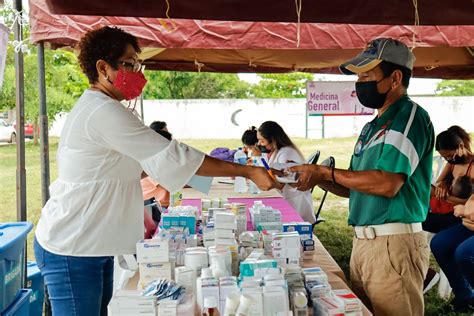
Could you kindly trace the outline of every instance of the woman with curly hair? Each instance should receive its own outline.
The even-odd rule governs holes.
[[[140,179],[142,175],[148,175],[172,192],[179,190],[195,175],[208,176],[243,176],[249,178],[261,188],[267,190],[276,185],[264,169],[220,161],[207,156],[197,150],[173,140],[169,141],[146,126],[119,101],[136,99],[140,94],[146,82],[138,56],[140,49],[135,37],[118,28],[103,27],[89,32],[81,39],[79,60],[83,71],[89,79],[90,87],[85,91],[69,114],[62,132],[57,154],[58,178],[50,187],[51,197],[44,207],[36,230],[34,248],[37,261],[49,293],[54,315],[106,315],[113,288],[113,255],[135,254],[136,242],[143,237],[143,203]]]

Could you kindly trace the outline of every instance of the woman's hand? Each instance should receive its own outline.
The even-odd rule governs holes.
[[[474,195],[473,193],[464,206],[464,217],[472,221],[474,221]]]
[[[459,218],[463,218],[465,215],[465,205],[457,205],[455,206],[454,207],[454,216]]]
[[[248,167],[252,169],[250,169],[248,174],[248,178],[255,183],[260,190],[267,191],[273,188],[282,189],[283,185],[279,183],[274,179],[270,176],[266,169],[261,167]]]
[[[474,231],[474,221],[467,218],[463,218],[462,220],[462,224],[467,228],[472,231]]]
[[[466,147],[462,146],[463,147],[458,148],[455,153],[453,157],[453,158],[458,157],[467,157],[472,155],[472,154]]]
[[[447,196],[448,198],[449,190],[448,186],[445,181],[437,183],[435,190],[435,197],[440,200],[446,200]]]

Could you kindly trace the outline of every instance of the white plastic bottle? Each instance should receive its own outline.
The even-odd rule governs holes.
[[[203,268],[201,274],[201,276],[196,279],[196,302],[198,306],[198,310],[202,313],[204,307],[202,293],[202,279],[208,278],[212,278],[212,269],[210,268]]]
[[[254,182],[250,180],[249,181],[249,193],[254,194],[258,194],[261,192]],[[259,156],[252,156],[252,165],[258,167],[259,165],[259,161],[261,157]]]
[[[243,193],[247,191],[246,179],[243,177],[235,177],[234,186],[234,191],[238,193]],[[240,164],[242,165],[246,165],[247,161],[247,157],[245,153],[242,149],[243,148],[240,148],[235,152],[234,157],[234,163]]]

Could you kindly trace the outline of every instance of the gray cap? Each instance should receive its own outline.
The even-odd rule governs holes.
[[[405,67],[412,71],[415,58],[410,49],[403,43],[397,40],[389,38],[379,38],[369,42],[365,50],[354,58],[346,62],[340,66],[341,72],[345,74],[356,74],[368,71],[374,68],[383,61],[385,61]]]

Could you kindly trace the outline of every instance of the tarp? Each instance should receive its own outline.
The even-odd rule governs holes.
[[[298,22],[297,7],[301,6],[301,22],[310,23],[375,24],[402,25],[412,25],[415,21],[415,3],[421,25],[474,25],[474,2],[470,0],[337,0],[275,0],[209,0],[203,1],[181,0],[76,0],[46,0],[52,12],[56,14],[142,17],[165,18],[167,9],[171,18],[209,20],[237,21],[282,22]]]
[[[418,77],[447,78],[474,78],[474,57],[470,47],[474,47],[474,26],[403,26],[309,23],[301,23],[299,47],[297,43],[297,23],[239,22],[144,18],[52,15],[43,0],[30,0],[30,29],[32,42],[45,41],[56,47],[74,45],[87,30],[106,25],[116,25],[138,37],[142,46],[159,50],[146,50],[147,69],[156,69],[190,71],[240,72],[282,72],[297,71],[328,73],[339,73],[337,66],[363,49],[371,39],[383,36],[397,38],[412,47],[412,33],[416,33],[416,46],[414,50],[417,60],[415,64],[414,75]]]

